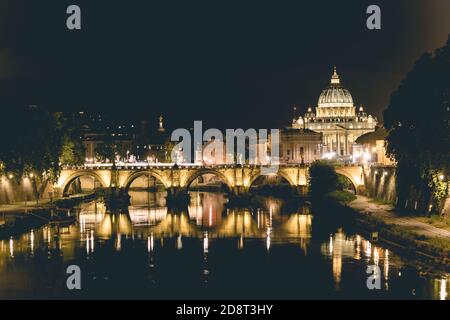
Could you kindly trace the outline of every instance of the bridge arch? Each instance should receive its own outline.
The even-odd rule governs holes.
[[[192,173],[188,178],[185,183],[184,186],[185,189],[188,189],[193,182],[199,177],[206,174],[210,174],[214,175],[220,179],[227,187],[231,189],[232,188],[232,184],[226,176],[225,174],[224,174],[218,170],[211,169],[207,168],[197,170]]]
[[[273,175],[278,176],[286,180],[289,184],[289,185],[293,187],[296,186],[296,185],[289,175],[284,172],[281,170],[280,170],[275,174]],[[250,188],[259,177],[266,176],[260,173],[262,172],[255,172],[250,178],[247,184],[247,189],[251,189]]]
[[[163,184],[166,189],[170,186],[166,183],[166,181],[161,175],[156,172],[152,170],[143,170],[135,172],[134,172],[128,176],[126,180],[123,185],[123,187],[128,191],[133,181],[142,176],[150,176],[156,179]]]
[[[63,195],[67,195],[68,190],[71,184],[77,179],[81,177],[86,176],[94,178],[98,181],[102,187],[102,188],[106,188],[108,186],[107,185],[102,177],[94,171],[88,170],[81,170],[83,171],[78,171],[73,173],[68,177],[66,179],[62,185],[61,189],[63,194]]]
[[[359,188],[357,187],[361,185],[360,181],[361,181],[359,176],[355,176],[355,174],[351,174],[349,171],[344,168],[336,168],[335,170],[337,174],[345,177],[351,182],[356,193],[358,189]],[[361,173],[359,174],[362,174],[362,170],[358,167],[355,168]]]

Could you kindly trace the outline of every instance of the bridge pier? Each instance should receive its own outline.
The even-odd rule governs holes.
[[[231,188],[230,187],[231,195],[234,196],[242,196],[248,194],[248,190],[245,187],[241,186],[235,186]]]
[[[115,208],[127,208],[130,203],[130,197],[126,188],[111,187],[106,189],[105,188],[104,200],[107,207],[112,209]]]
[[[177,207],[182,206],[186,206],[188,205],[190,201],[190,197],[186,188],[180,187],[170,187],[168,188],[167,189],[167,193],[166,202],[168,207],[172,207],[175,206]]]

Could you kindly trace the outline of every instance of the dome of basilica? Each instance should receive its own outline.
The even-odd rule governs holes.
[[[353,100],[350,92],[341,85],[340,80],[335,67],[334,72],[332,76],[330,84],[327,88],[323,90],[319,98],[318,103],[319,107],[353,107]]]

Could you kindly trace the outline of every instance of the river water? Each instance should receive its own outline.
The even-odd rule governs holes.
[[[389,248],[369,241],[355,231],[349,222],[339,218],[340,211],[318,216],[306,206],[287,206],[283,201],[272,198],[263,198],[251,208],[227,209],[225,196],[219,193],[191,192],[191,203],[187,209],[167,211],[163,193],[131,192],[132,203],[127,212],[108,213],[103,203],[95,201],[83,204],[71,212],[77,216],[77,221],[69,226],[44,226],[19,236],[0,240],[0,299],[23,298],[162,298],[176,299],[215,298],[246,299],[300,299],[304,298],[339,299],[349,298],[364,299],[450,299],[450,278],[449,274],[425,272],[416,261],[410,261]],[[66,284],[68,265],[78,265],[81,271],[81,290],[68,290]],[[367,266],[379,266],[380,289],[369,290],[367,286]]]

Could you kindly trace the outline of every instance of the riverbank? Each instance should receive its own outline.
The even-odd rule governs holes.
[[[92,200],[97,195],[93,194],[79,194],[72,196],[51,200],[40,201],[39,203],[33,202],[19,202],[11,204],[0,205],[0,238],[5,238],[16,234],[20,234],[34,228],[37,228],[45,224],[50,222],[52,216],[52,212],[59,209],[68,209],[73,207],[84,201]]]
[[[398,215],[392,205],[376,203],[369,198],[362,196],[357,196],[355,200],[344,204],[353,211],[356,222],[365,229],[371,232],[378,232],[379,240],[393,246],[398,248],[414,257],[418,257],[428,262],[441,264],[448,272],[450,269],[450,231],[422,222],[414,217],[407,217]]]

